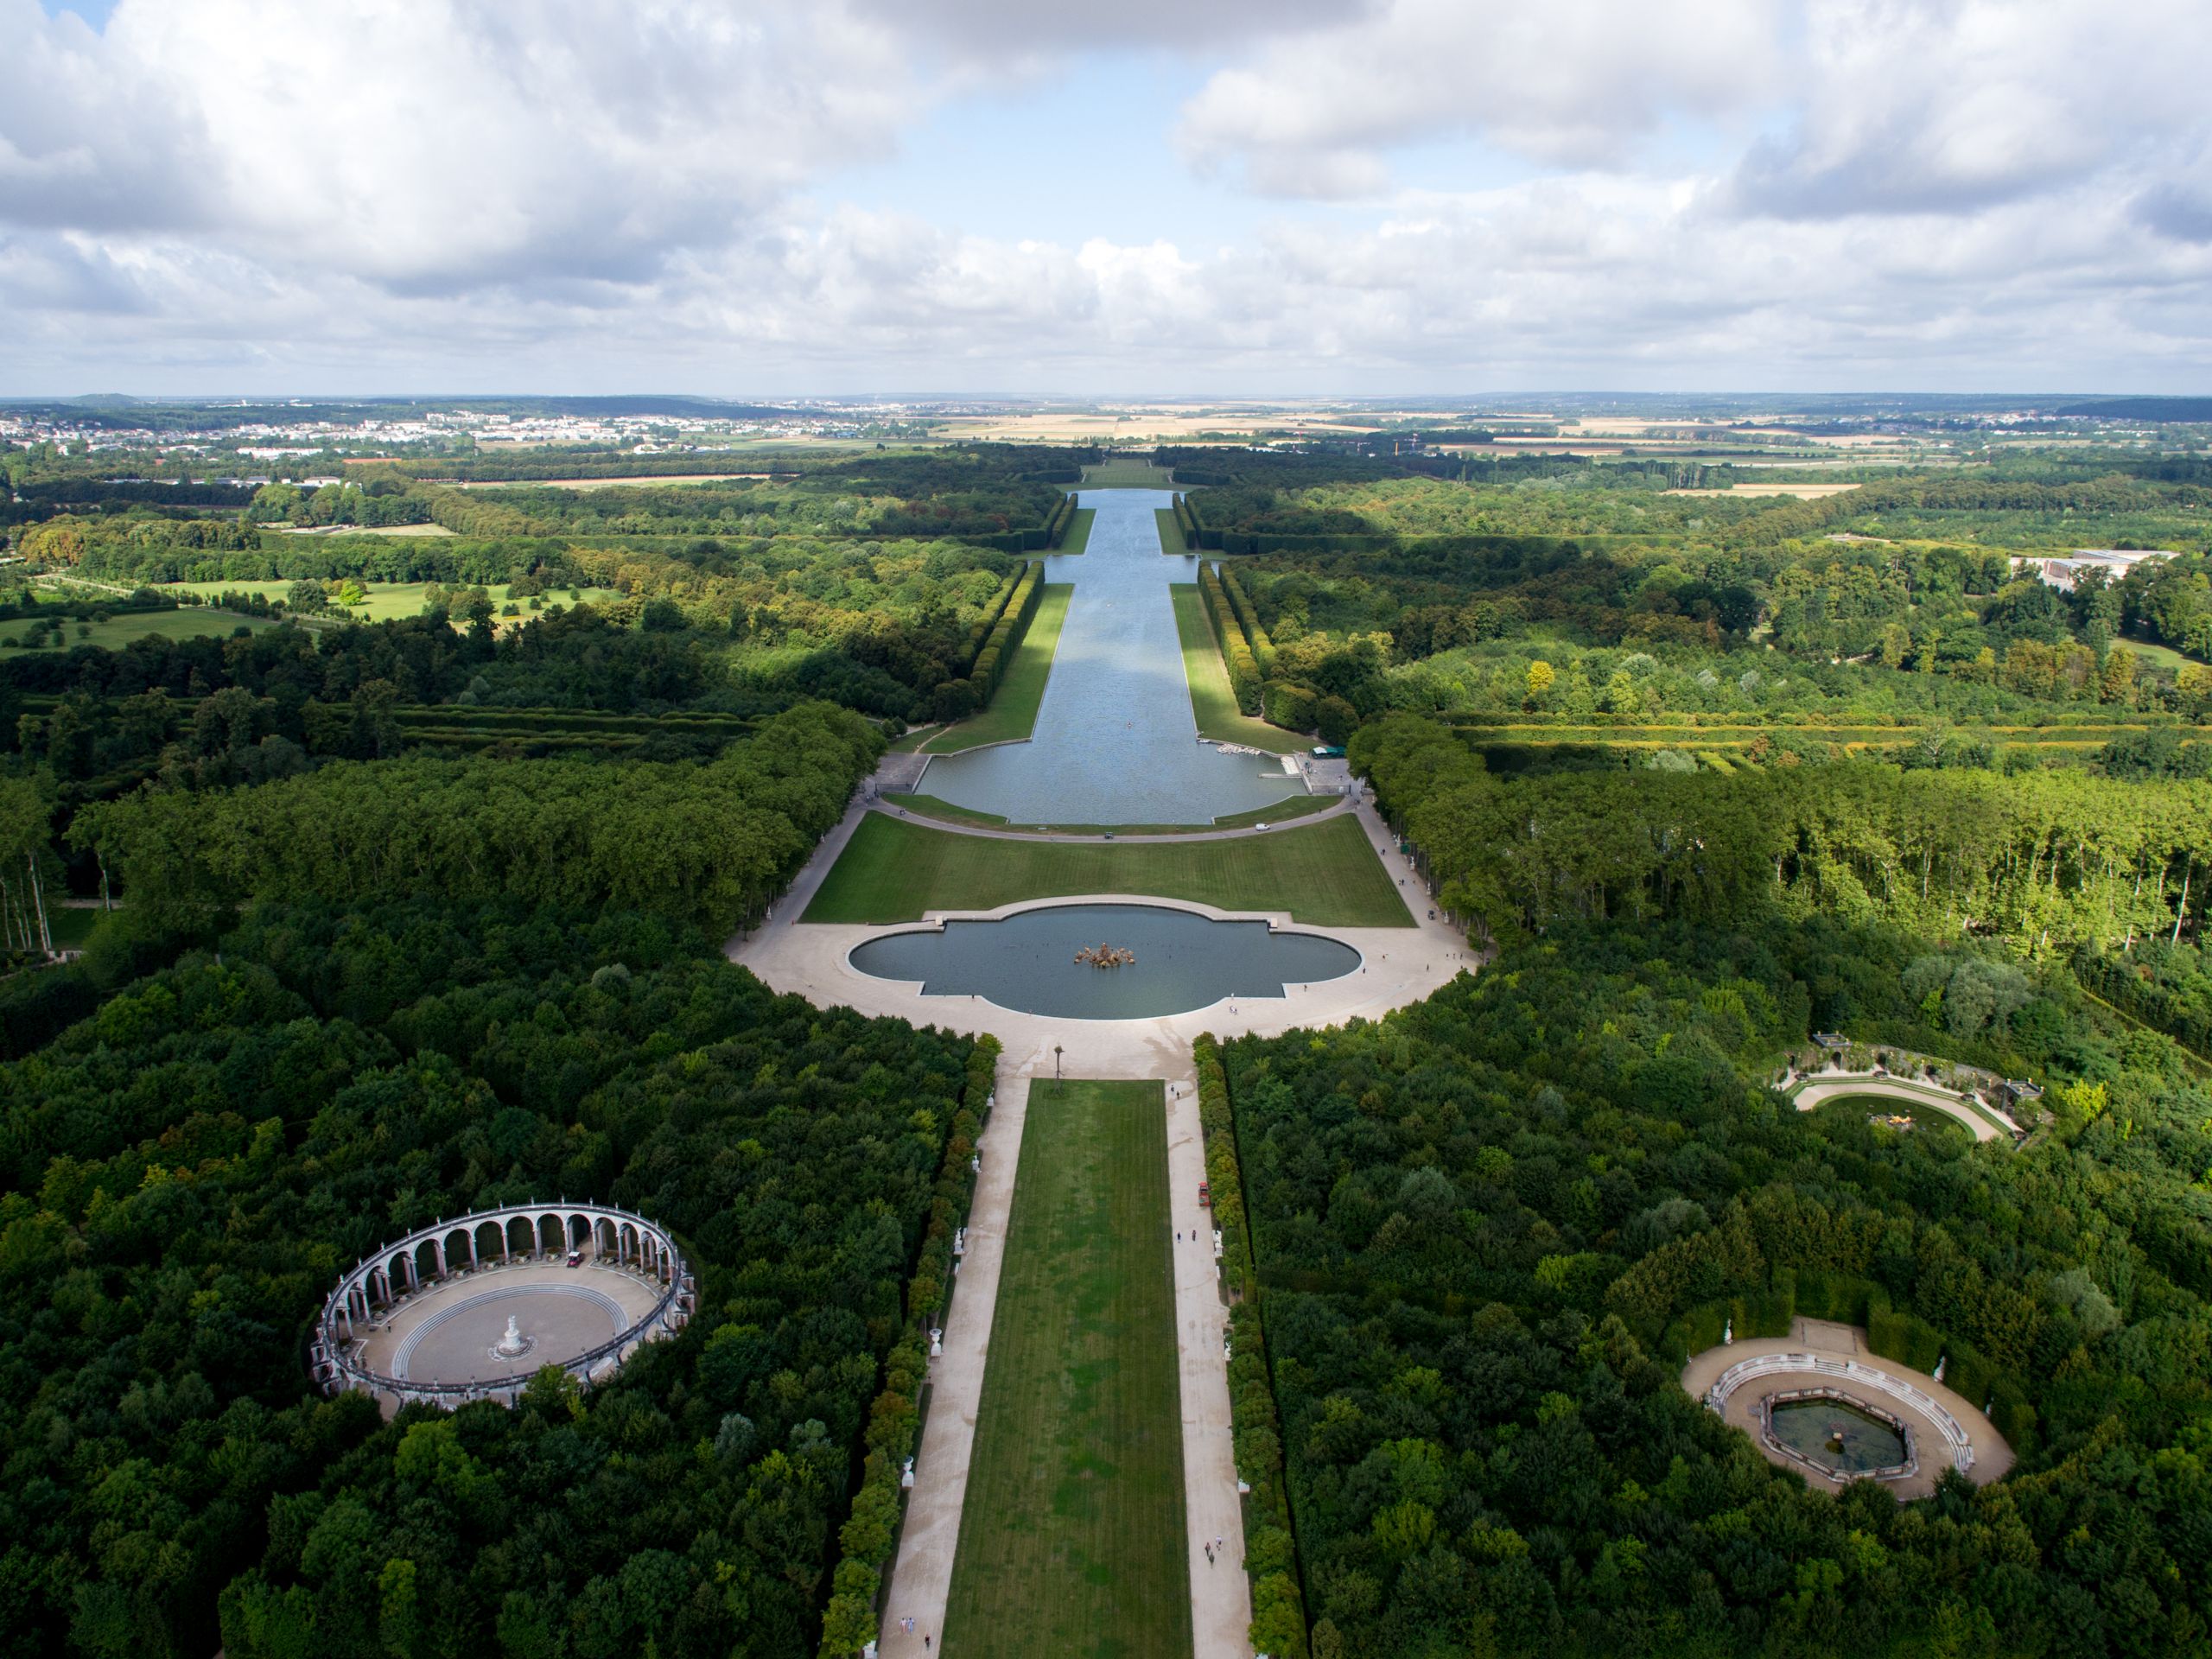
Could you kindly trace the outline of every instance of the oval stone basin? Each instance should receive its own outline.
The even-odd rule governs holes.
[[[896,933],[863,943],[849,954],[852,965],[876,977],[922,982],[925,995],[979,997],[1015,1011],[1065,1018],[1110,1020],[1154,1017],[1187,1011],[1236,997],[1282,997],[1286,987],[1336,978],[1358,969],[1361,955],[1338,941],[1309,934],[1271,931],[1264,922],[1219,922],[1189,912],[1135,903],[1054,906],[1027,911],[1001,921],[951,921],[943,929]],[[1086,950],[1103,953],[1114,966],[1076,959]]]

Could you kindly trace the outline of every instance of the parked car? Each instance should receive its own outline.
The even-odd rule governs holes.
[[[572,1249],[567,1257],[567,1266],[571,1268],[581,1268],[583,1259],[582,1250]]]
[[[1210,1184],[1202,1181],[1198,1187],[1198,1201],[1202,1207],[1211,1207]]]

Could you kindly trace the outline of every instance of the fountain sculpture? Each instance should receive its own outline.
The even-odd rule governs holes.
[[[527,1352],[532,1344],[531,1339],[520,1332],[517,1316],[510,1315],[505,1333],[494,1344],[493,1353],[501,1358],[516,1358]]]
[[[1134,951],[1125,948],[1112,946],[1103,943],[1096,946],[1081,949],[1075,953],[1074,961],[1102,969],[1107,969],[1134,964],[1136,959]]]

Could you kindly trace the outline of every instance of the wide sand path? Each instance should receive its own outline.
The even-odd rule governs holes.
[[[1172,1224],[1181,1237],[1176,1246],[1176,1319],[1179,1363],[1189,1567],[1196,1659],[1242,1659],[1251,1652],[1249,1639],[1251,1610],[1233,1445],[1233,1428],[1224,1339],[1228,1319],[1212,1241],[1213,1217],[1197,1199],[1205,1167],[1194,1071],[1187,1068],[1169,1080],[1167,1135]],[[1217,1539],[1223,1541],[1210,1560],[1205,1546]]]
[[[1028,1077],[1012,1075],[1002,1059],[995,1085],[996,1103],[980,1142],[982,1169],[971,1205],[965,1243],[944,1329],[943,1353],[931,1361],[929,1402],[879,1645],[883,1659],[923,1655],[923,1636],[935,1637],[942,1632],[958,1535],[1029,1091]],[[911,1636],[901,1626],[908,1616],[916,1622]]]

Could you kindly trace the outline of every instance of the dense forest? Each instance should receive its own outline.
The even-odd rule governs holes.
[[[2202,1650],[2212,1630],[2212,1249],[2202,1173],[2212,1165],[2212,1099],[2168,1042],[2120,1029],[2055,972],[2023,979],[1968,1033],[1928,1009],[1920,988],[1981,974],[1970,948],[1942,957],[1891,930],[1749,908],[1722,920],[1567,923],[1381,1025],[1228,1044],[1224,1052],[1313,1656],[1715,1652],[2156,1655]],[[1951,1475],[1929,1501],[1905,1506],[1870,1484],[1831,1498],[1770,1465],[1678,1385],[1682,1357],[1718,1339],[1724,1313],[1740,1334],[1781,1333],[1793,1312],[1873,1323],[1878,1345],[1989,1395],[2022,1466],[1980,1491]],[[1840,1106],[1802,1116],[1751,1083],[1813,1027],[1836,1025],[2053,1078],[2054,1125],[2019,1151],[1938,1127],[1900,1136]],[[1276,1451],[1247,1432],[1239,1460],[1262,1467]]]

